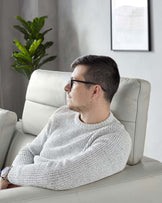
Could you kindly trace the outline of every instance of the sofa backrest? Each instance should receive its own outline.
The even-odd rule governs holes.
[[[34,135],[38,135],[47,122],[49,118],[57,108],[61,107],[61,106],[66,104],[66,95],[64,89],[64,87],[67,82],[70,79],[71,73],[69,72],[49,71],[43,70],[36,70],[32,75],[28,86],[26,95],[26,99],[24,107],[22,119],[23,129],[25,133],[33,134]]]
[[[64,90],[64,87],[70,78],[71,74],[70,72],[50,71],[46,70],[35,70],[32,75],[27,89],[26,98],[22,119],[23,129],[24,132],[29,134],[38,135],[47,122],[50,117],[56,109],[66,104],[66,94]],[[139,162],[143,155],[144,146],[146,130],[147,118],[148,107],[149,103],[150,89],[150,85],[147,81],[139,79],[121,78],[119,88],[112,101],[111,106],[111,110],[116,117],[123,123],[126,129],[129,133],[131,137],[132,141],[132,148],[130,156],[128,162],[129,165],[133,165]]]

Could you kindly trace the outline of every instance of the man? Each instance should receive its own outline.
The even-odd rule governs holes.
[[[72,64],[73,70],[71,80],[65,87],[68,98],[67,105],[60,108],[52,115],[48,123],[38,136],[34,140],[33,142],[22,148],[13,163],[11,168],[7,168],[1,179],[1,188],[7,188],[10,183],[17,185],[28,185],[35,186],[57,190],[61,190],[73,188],[93,182],[122,171],[125,167],[131,150],[131,140],[123,125],[115,118],[110,110],[110,104],[115,93],[118,89],[120,78],[117,66],[114,60],[106,56],[87,55],[76,59]]]

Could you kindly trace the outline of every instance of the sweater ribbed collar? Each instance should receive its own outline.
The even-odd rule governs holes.
[[[103,127],[109,125],[114,119],[113,113],[111,111],[109,117],[103,121],[99,123],[93,124],[89,124],[82,122],[79,118],[79,113],[77,112],[75,116],[75,124],[76,124],[83,128],[91,129],[95,129]]]

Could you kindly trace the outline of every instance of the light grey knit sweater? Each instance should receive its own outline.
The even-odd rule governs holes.
[[[33,142],[22,148],[13,163],[13,166],[9,173],[8,178],[11,183],[19,185],[28,185],[35,186],[57,190],[69,189],[93,182],[111,175],[121,171],[125,168],[131,149],[131,139],[121,123],[114,117],[112,113],[110,115],[105,121],[95,124],[85,124],[79,120],[79,113],[70,110],[65,106],[55,112],[48,123],[38,136],[33,141]]]

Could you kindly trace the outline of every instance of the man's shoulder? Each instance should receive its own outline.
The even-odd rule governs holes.
[[[107,125],[105,125],[102,129],[101,127],[102,134],[105,136],[101,136],[108,139],[111,137],[114,137],[116,139],[130,139],[130,136],[123,123],[111,112],[110,111],[110,115],[108,119],[107,120]]]
[[[125,127],[119,119],[111,112],[111,120],[114,122],[112,122],[116,130],[117,129],[124,129],[126,131]]]
[[[111,113],[109,118],[109,122],[107,126],[106,124],[103,128],[99,129],[98,133],[95,134],[92,139],[94,142],[95,143],[97,142],[106,147],[109,146],[118,146],[118,145],[124,148],[128,148],[128,150],[130,150],[132,143],[131,138],[128,132],[123,124],[114,116],[112,112]]]
[[[132,142],[131,141],[130,135],[122,122],[113,115],[113,114],[112,112],[113,120],[114,121],[113,124],[114,135],[115,133],[117,137],[121,139],[126,141],[127,140],[128,142]]]

